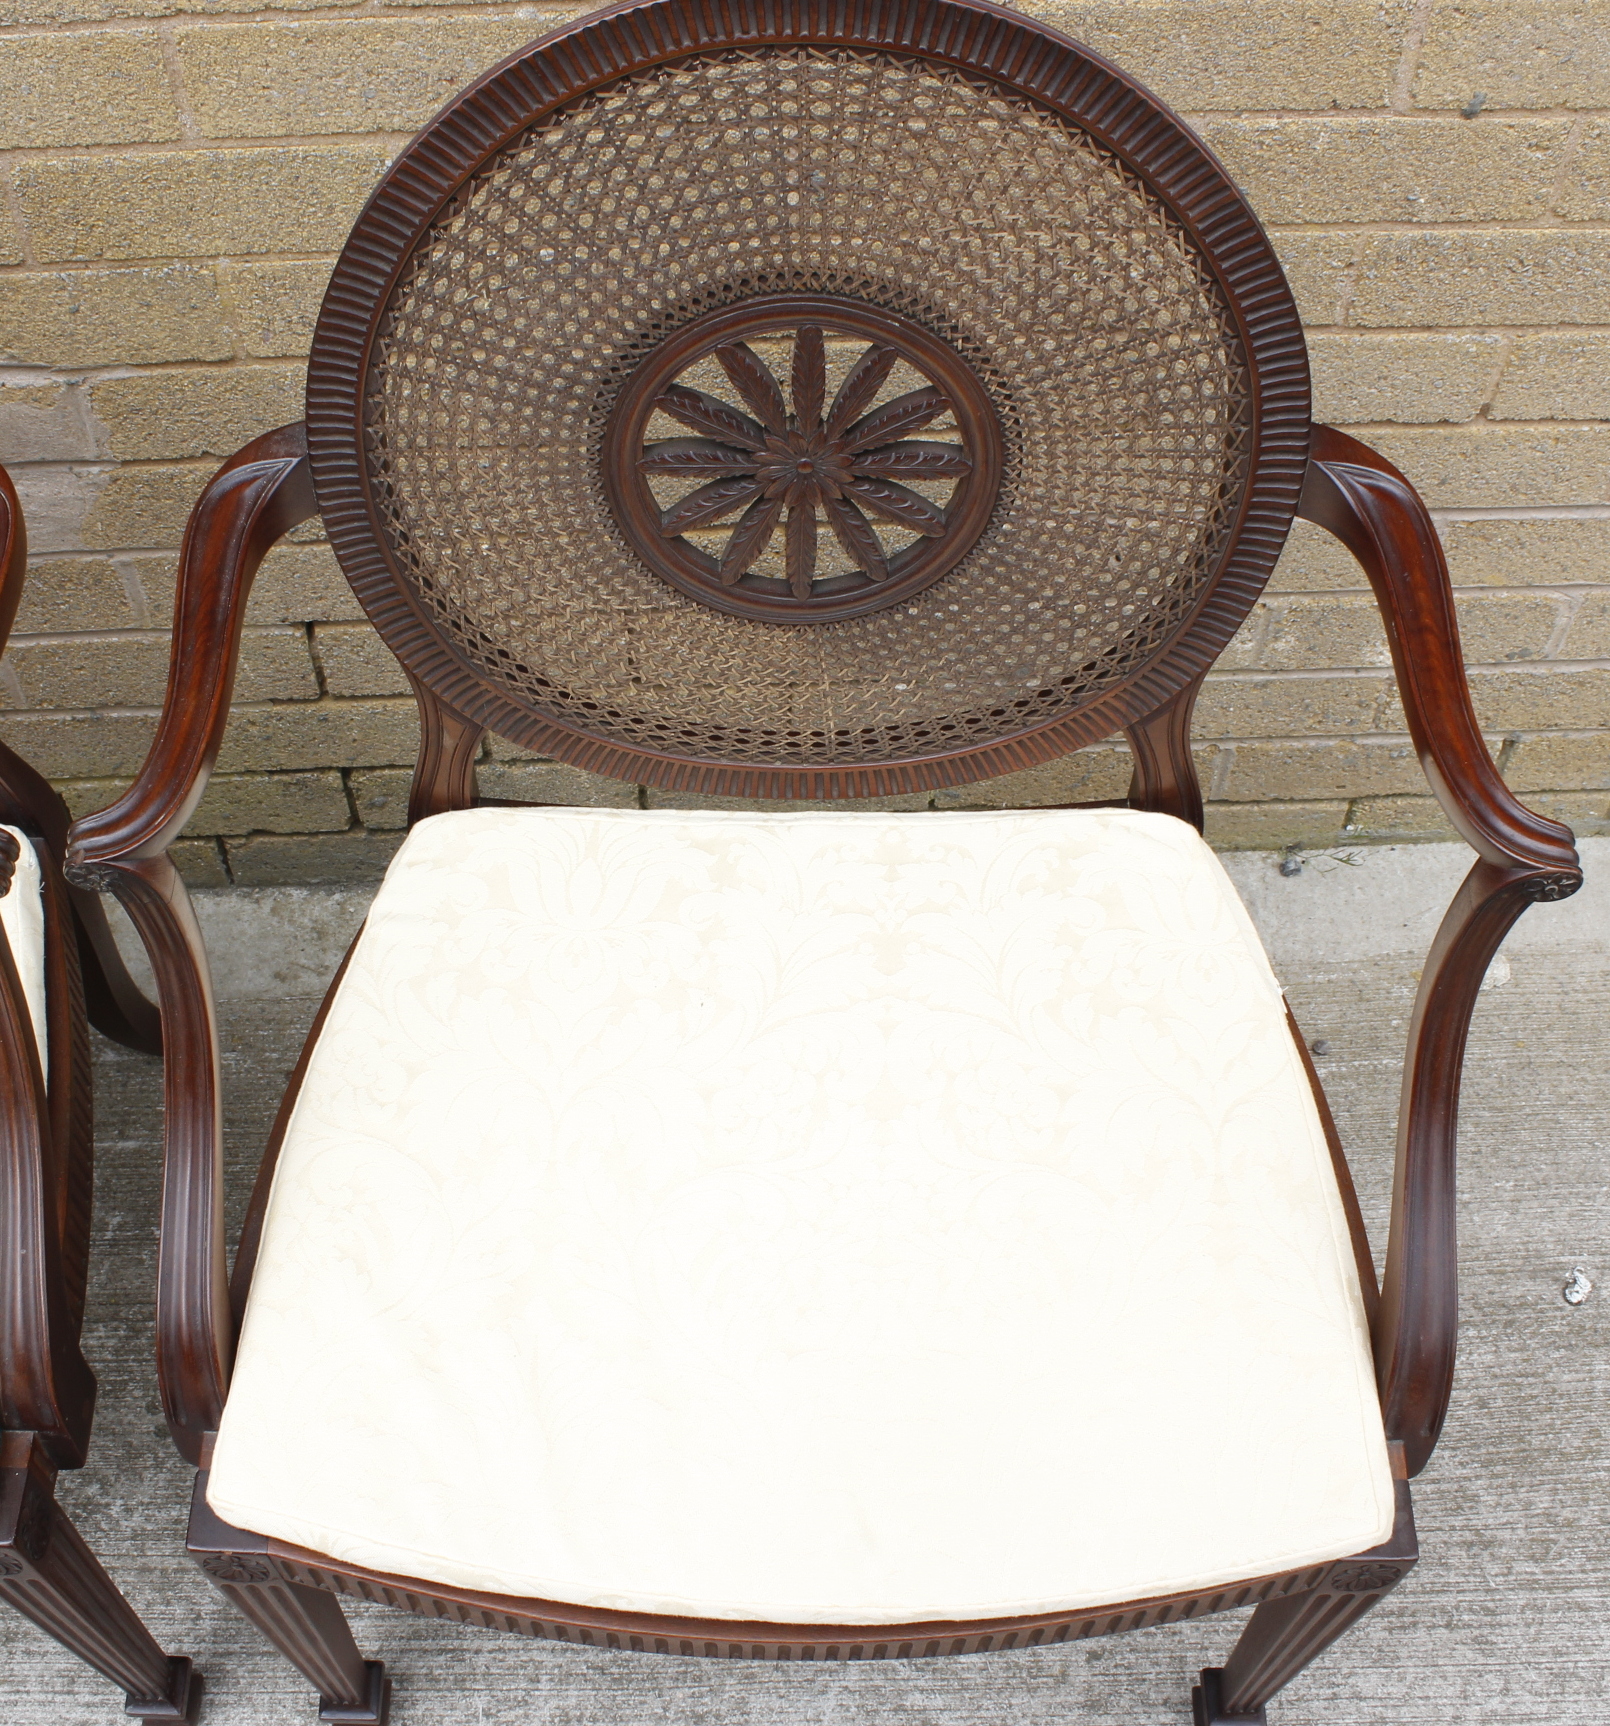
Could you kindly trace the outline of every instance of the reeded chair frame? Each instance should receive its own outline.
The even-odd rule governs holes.
[[[157,739],[133,789],[73,831],[71,878],[117,896],[141,931],[159,980],[167,1058],[167,1140],[158,1314],[161,1393],[176,1445],[199,1469],[189,1547],[204,1570],[318,1687],[325,1721],[378,1722],[386,1716],[385,1675],[360,1657],[336,1601],[343,1594],[552,1639],[668,1653],[791,1660],[935,1656],[1046,1644],[1257,1605],[1226,1667],[1206,1670],[1195,1697],[1197,1723],[1262,1720],[1266,1701],[1408,1573],[1416,1554],[1407,1483],[1431,1456],[1448,1406],[1456,1342],[1455,1135],[1461,1061],[1478,985],[1506,933],[1529,903],[1568,896],[1582,879],[1569,830],[1520,806],[1496,772],[1470,703],[1446,564],[1426,508],[1397,469],[1350,437],[1309,423],[1305,348],[1295,309],[1255,218],[1210,156],[1133,80],[1052,31],[977,0],[872,1],[848,12],[800,0],[707,13],[664,1],[594,15],[517,55],[448,106],[389,171],[337,266],[314,345],[307,421],[260,437],[218,471],[193,513],[182,553],[170,681]],[[1398,1483],[1398,1525],[1385,1545],[1350,1558],[1198,1592],[1033,1618],[870,1627],[682,1620],[495,1596],[373,1572],[221,1524],[203,1495],[277,1150],[302,1073],[292,1075],[230,1275],[223,1236],[216,1034],[201,932],[167,850],[200,798],[224,734],[247,590],[273,541],[319,512],[370,618],[404,665],[418,700],[422,733],[409,820],[476,804],[475,758],[488,729],[591,769],[666,786],[767,797],[849,798],[959,783],[1044,761],[1122,730],[1135,758],[1128,806],[1203,823],[1189,743],[1191,711],[1204,675],[1262,589],[1295,514],[1339,536],[1363,566],[1379,603],[1415,748],[1442,809],[1478,856],[1435,938],[1410,1026],[1384,1282],[1378,1287],[1341,1146],[1308,1063],[1351,1221]],[[1161,645],[1085,701],[1009,735],[868,765],[718,760],[622,743],[517,699],[445,639],[387,544],[364,449],[364,387],[378,326],[413,242],[479,166],[538,116],[635,67],[674,66],[693,52],[786,50],[804,44],[847,45],[967,68],[1076,121],[1163,196],[1214,265],[1249,359],[1257,430],[1229,546],[1204,596]]]
[[[155,1056],[162,1050],[158,1014],[126,973],[98,898],[66,883],[60,871],[69,829],[68,809],[47,781],[0,742],[0,822],[27,834],[41,866],[44,906],[47,1079],[39,1058],[39,1043],[12,949],[0,932],[0,1288],[0,1598],[125,1691],[128,1715],[151,1721],[193,1720],[202,1687],[188,1659],[165,1656],[53,1496],[59,1471],[84,1466],[91,1434],[97,1385],[79,1346],[89,1265],[94,1153],[89,1021],[124,1046]],[[12,630],[25,580],[26,539],[15,488],[0,468],[0,648]],[[10,833],[0,834],[0,897],[11,891],[20,847]]]

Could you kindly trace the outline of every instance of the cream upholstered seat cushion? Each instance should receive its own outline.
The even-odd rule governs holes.
[[[476,810],[422,822],[393,861],[319,1039],[284,1144],[208,1496],[226,1521],[373,1569],[498,1593],[648,1612],[773,1622],[888,1623],[1040,1612],[1211,1585],[1369,1548],[1391,1530],[1392,1489],[1349,1237],[1323,1134],[1268,963],[1228,877],[1193,830],[1169,818],[1129,812],[899,814]]]
[[[45,1011],[45,939],[42,871],[32,841],[18,829],[6,824],[3,829],[19,842],[19,852],[10,889],[0,899],[0,928],[8,943],[31,1017],[42,1069],[48,1078],[48,1044]]]

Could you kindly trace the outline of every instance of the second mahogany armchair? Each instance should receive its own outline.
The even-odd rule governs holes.
[[[1581,882],[1570,832],[1518,805],[1489,759],[1468,698],[1447,571],[1424,505],[1380,455],[1310,420],[1304,336],[1277,260],[1245,201],[1191,131],[1127,76],[1045,26],[977,0],[706,7],[652,0],[584,18],[514,56],[454,100],[389,167],[334,270],[310,360],[306,422],[263,436],[220,469],[194,510],[182,554],[169,689],[156,743],[128,796],[74,829],[72,879],[116,894],[141,932],[160,984],[168,1087],[158,1360],[169,1428],[198,1473],[188,1544],[200,1567],[307,1675],[326,1721],[383,1721],[388,1687],[345,1626],[343,1594],[547,1638],[665,1654],[829,1660],[1022,1648],[1255,1605],[1239,1643],[1195,1690],[1198,1726],[1246,1720],[1413,1567],[1409,1481],[1431,1457],[1448,1405],[1456,1338],[1454,1154],[1460,1059],[1482,973],[1520,912]],[[1427,962],[1408,1042],[1392,1220],[1381,1286],[1325,1100],[1247,917],[1206,845],[1188,732],[1200,681],[1256,600],[1297,514],[1342,537],[1378,595],[1417,752],[1449,817],[1478,854]],[[293,1074],[232,1266],[223,1236],[216,1036],[201,932],[167,851],[200,797],[224,732],[247,589],[269,545],[315,513],[418,698],[422,738],[404,843]],[[604,775],[790,806],[680,812],[479,807],[474,764],[488,731]],[[991,814],[896,813],[860,802],[1034,766],[1122,731],[1136,764],[1125,806]]]

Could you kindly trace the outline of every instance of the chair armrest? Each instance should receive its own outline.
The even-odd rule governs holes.
[[[70,866],[78,876],[93,866],[159,856],[182,829],[204,791],[224,734],[237,663],[246,601],[257,569],[275,541],[318,511],[307,461],[304,428],[299,422],[263,436],[241,450],[215,474],[190,515],[181,552],[168,683],[157,734],[134,785],[108,808],[79,821],[73,828]]]
[[[1424,771],[1450,821],[1480,855],[1442,920],[1422,975],[1407,1042],[1387,1258],[1373,1342],[1387,1437],[1403,1443],[1410,1476],[1424,1468],[1437,1442],[1450,1399],[1457,1342],[1456,1134],[1462,1066],[1468,1030],[1481,982],[1506,934],[1530,903],[1567,897],[1581,885],[1581,869],[1569,829],[1522,806],[1500,779],[1480,732],[1465,678],[1448,570],[1429,512],[1403,475],[1374,451],[1331,428],[1317,427],[1300,512],[1342,539],[1365,569],[1383,615],[1409,727]]]
[[[168,1425],[182,1454],[198,1462],[205,1434],[216,1430],[227,1390],[232,1344],[223,1225],[219,1057],[208,963],[193,905],[167,852],[205,790],[225,730],[250,582],[273,541],[317,511],[300,423],[266,435],[239,452],[214,476],[191,515],[182,548],[167,692],[155,739],[134,786],[112,806],[75,824],[69,836],[67,873],[76,886],[115,893],[141,935],[158,984],[165,1058],[165,1152],[156,1309],[158,1372]]]
[[[1328,530],[1346,545],[1365,570],[1383,616],[1397,680],[1415,747],[1428,781],[1452,825],[1484,859],[1499,866],[1562,871],[1580,881],[1580,868],[1569,828],[1524,807],[1502,781],[1486,747],[1472,705],[1460,647],[1452,589],[1440,542],[1426,506],[1404,476],[1378,453],[1330,427],[1317,426],[1298,514]]]

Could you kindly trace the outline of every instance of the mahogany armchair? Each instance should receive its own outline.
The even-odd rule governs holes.
[[[93,1189],[93,1117],[86,1001],[97,1028],[130,1047],[156,1055],[161,1048],[156,1010],[140,994],[117,955],[99,898],[67,886],[60,872],[70,818],[61,798],[33,769],[0,743],[0,1214],[6,1221],[0,1244],[0,1326],[0,1597],[126,1692],[126,1713],[145,1720],[193,1720],[201,1686],[188,1658],[166,1657],[93,1554],[53,1494],[59,1470],[83,1466],[91,1433],[96,1380],[80,1349],[89,1258]],[[25,579],[25,534],[10,476],[0,469],[0,649],[11,631]]]
[[[1431,1456],[1448,1403],[1455,1347],[1454,1147],[1460,1064],[1478,982],[1520,911],[1580,885],[1570,832],[1518,805],[1495,771],[1471,712],[1444,558],[1421,500],[1381,456],[1310,420],[1306,347],[1287,285],[1253,214],[1198,138],[1133,80],[1051,29],[979,0],[696,6],[652,0],[589,16],[508,59],[447,106],[386,172],[335,267],[310,357],[306,422],[261,437],[221,468],[194,510],[182,556],[167,707],[137,785],[73,832],[71,877],[119,896],[159,978],[168,1076],[158,1360],[169,1427],[197,1474],[189,1551],[318,1688],[324,1721],[384,1720],[387,1680],[353,1645],[340,1594],[549,1638],[673,1654],[793,1659],[942,1655],[1043,1644],[1255,1605],[1236,1649],[1194,1692],[1198,1725],[1246,1720],[1413,1566],[1408,1482]],[[1378,595],[1419,759],[1476,860],[1428,960],[1411,1029],[1383,1286],[1324,1099],[1245,914],[1205,845],[1188,731],[1200,680],[1254,603],[1299,513],[1344,539]],[[287,1092],[230,1274],[221,1221],[218,1064],[205,951],[167,848],[199,798],[223,735],[248,584],[271,542],[314,513],[417,696],[422,732],[407,839],[327,999]],[[1128,804],[995,815],[856,809],[854,804],[1030,766],[1123,731],[1135,757]],[[474,763],[487,731],[604,775],[752,800],[734,811],[580,811],[481,804]],[[1207,1370],[1220,1417],[1197,1419]]]

